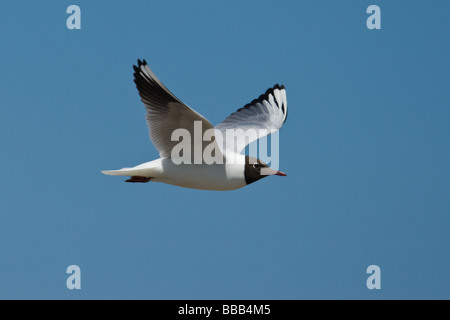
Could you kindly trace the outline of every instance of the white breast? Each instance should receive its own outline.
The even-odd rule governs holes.
[[[211,165],[199,164],[185,164],[175,165],[171,159],[163,159],[161,162],[162,172],[153,177],[152,181],[157,182],[162,182],[183,187],[190,188],[208,190],[232,190],[240,188],[246,185],[244,174],[244,165],[240,164],[215,164]]]

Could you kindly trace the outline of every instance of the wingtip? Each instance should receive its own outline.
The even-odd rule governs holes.
[[[277,83],[277,84],[274,85],[272,89],[273,90],[277,89],[281,90],[285,89],[285,86],[283,84],[281,85]],[[271,90],[270,88],[269,90]]]
[[[147,63],[145,59],[139,59],[137,60],[138,66],[139,67],[147,65]]]
[[[240,112],[242,110],[250,107],[256,104],[268,99],[269,95],[273,93],[276,89],[281,90],[285,90],[285,86],[284,85],[280,85],[277,83],[272,87],[266,90],[266,92],[258,97],[259,98],[255,99],[241,108],[236,111],[236,112]],[[283,109],[283,113],[284,111],[285,115],[283,123],[286,121],[288,112],[287,113],[287,109],[284,105]]]
[[[265,98],[267,98],[270,93],[277,89],[280,90],[286,89],[284,85],[280,85],[277,83],[272,87],[267,89],[266,92],[257,99],[254,100],[259,100],[264,97]],[[254,102],[253,100],[252,104]]]

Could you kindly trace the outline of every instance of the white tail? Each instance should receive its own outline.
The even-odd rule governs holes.
[[[151,170],[147,168],[147,169],[126,168],[125,168],[118,170],[109,170],[101,171],[102,173],[106,175],[119,176],[134,176],[151,177]]]

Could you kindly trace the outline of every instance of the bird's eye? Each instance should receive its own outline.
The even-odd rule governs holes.
[[[255,169],[259,169],[260,168],[260,164],[258,163],[254,163],[253,166]]]

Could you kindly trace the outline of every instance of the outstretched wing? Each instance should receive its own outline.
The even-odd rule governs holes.
[[[228,152],[241,153],[247,145],[259,139],[276,132],[281,128],[287,117],[287,100],[285,86],[276,84],[273,88],[268,89],[266,93],[232,114],[221,123],[214,128],[220,131],[222,135],[216,134],[216,138],[223,152]],[[230,139],[230,132],[227,137],[227,130],[233,130],[238,137]],[[241,136],[245,133],[245,137]]]
[[[144,59],[143,61],[138,60],[138,65],[134,66],[134,79],[142,101],[146,108],[147,113],[146,118],[149,130],[150,138],[153,143],[163,158],[171,158],[172,148],[180,142],[171,140],[172,134],[176,129],[184,129],[188,130],[191,136],[191,155],[200,147],[195,145],[199,139],[194,139],[194,128],[195,122],[201,122],[201,130],[202,138],[205,131],[213,128],[212,124],[205,118],[182,102],[172,94],[156,76],[149,67]],[[202,140],[201,151],[211,142]]]

